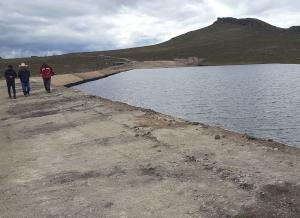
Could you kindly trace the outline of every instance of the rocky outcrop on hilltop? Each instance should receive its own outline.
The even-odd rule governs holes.
[[[231,17],[225,17],[223,18],[218,18],[216,22],[213,24],[231,24],[245,26],[253,27],[258,28],[277,29],[281,29],[277,27],[267,23],[258,19],[252,18],[247,18],[239,19]]]
[[[295,32],[299,32],[300,34],[300,26],[293,26],[289,28],[289,30]]]

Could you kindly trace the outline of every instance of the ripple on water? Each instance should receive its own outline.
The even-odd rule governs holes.
[[[219,67],[196,67],[186,68],[134,70],[77,86],[80,90],[114,100],[125,102],[136,106],[150,108],[159,112],[183,118],[189,120],[222,127],[233,131],[250,133],[257,137],[270,138],[294,146],[300,147],[300,78],[300,65],[289,65],[271,64],[266,65],[223,66]]]

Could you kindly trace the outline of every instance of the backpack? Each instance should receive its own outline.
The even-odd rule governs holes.
[[[52,76],[53,75],[52,72],[51,68],[47,67],[45,67],[41,69],[42,78],[45,79],[50,79]]]

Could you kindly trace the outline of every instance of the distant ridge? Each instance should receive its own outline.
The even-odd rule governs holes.
[[[258,28],[266,30],[288,30],[297,32],[300,31],[300,26],[293,26],[289,28],[281,28],[270,24],[266,22],[262,21],[258,19],[252,18],[245,18],[239,19],[231,17],[226,17],[222,18],[218,18],[217,21],[214,22],[213,25],[224,24],[230,24],[243,26],[255,28]]]
[[[217,65],[240,64],[282,63],[300,64],[300,26],[293,26],[289,28],[280,28],[255,18],[244,18],[240,19],[229,17],[219,18],[209,26],[201,29],[189,32],[171,39],[163,43],[151,46],[110,51],[106,51],[79,53],[75,53],[58,56],[25,58],[11,60],[0,59],[0,65],[1,69],[5,68],[9,63],[15,66],[24,61],[33,67],[34,71],[38,71],[40,63],[45,61],[51,63],[58,71],[63,73],[72,72],[82,72],[95,70],[114,65],[117,62],[124,62],[124,58],[128,59],[141,61],[152,60],[172,60],[178,58],[198,57],[202,61],[200,65]]]
[[[217,21],[214,22],[214,25],[221,24],[232,24],[244,26],[258,28],[266,28],[275,29],[279,29],[279,28],[270,24],[265,22],[258,19],[252,18],[247,18],[239,19],[230,17],[227,17],[223,18],[218,18]]]
[[[300,26],[293,26],[289,28],[289,30],[297,32],[300,32]]]
[[[280,28],[255,18],[244,18],[240,19],[229,17],[219,18],[210,26],[178,36],[166,42],[156,45],[145,47],[103,52],[106,54],[119,57],[125,57],[137,60],[153,60],[181,58],[185,58],[193,56],[202,59],[204,65],[242,64],[273,63],[296,63],[300,64],[300,26],[295,26],[288,28]]]

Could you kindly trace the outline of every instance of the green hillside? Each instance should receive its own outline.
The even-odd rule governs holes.
[[[242,19],[228,18],[219,18],[215,23],[205,28],[190,32],[172,39],[166,42],[157,45],[145,47],[113,51],[104,52],[104,54],[109,54],[113,56],[124,57],[139,60],[151,60],[181,58],[195,56],[204,59],[204,64],[212,64],[216,65],[227,64],[267,63],[300,63],[300,27],[293,27],[286,29],[276,27],[259,20],[251,18]]]
[[[117,63],[122,62],[126,62],[128,61],[120,58],[117,58],[104,56],[96,52],[92,54],[86,53],[78,53],[62,55],[43,57],[20,58],[16,59],[0,59],[0,67],[1,71],[5,70],[8,64],[12,64],[16,70],[21,62],[24,62],[30,66],[30,69],[33,75],[39,75],[39,70],[43,62],[50,64],[54,68],[56,73],[60,74],[69,73],[77,73],[97,70],[112,66],[113,66]],[[3,77],[3,73],[1,73],[0,78]]]
[[[204,60],[202,64],[213,65],[262,63],[296,63],[300,64],[300,27],[296,26],[286,29],[276,27],[262,21],[251,18],[242,19],[228,18],[219,18],[215,23],[205,28],[183,34],[168,41],[157,45],[112,51],[77,53],[47,57],[38,57],[15,59],[0,59],[0,69],[4,69],[9,64],[16,66],[21,62],[25,62],[29,64],[34,74],[36,74],[40,66],[44,61],[52,65],[58,73],[70,73],[90,71],[100,69],[114,65],[118,62],[126,62],[123,58],[142,61],[149,60],[171,60],[177,58],[197,57]]]

